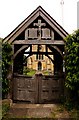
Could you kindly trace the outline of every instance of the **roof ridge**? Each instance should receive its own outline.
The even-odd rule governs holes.
[[[43,16],[44,14],[46,18],[47,17],[49,20],[50,21],[58,28],[56,29],[60,29],[58,30],[62,32],[62,34],[67,35],[68,34],[63,27],[59,24],[58,23],[49,13],[42,8],[43,7],[39,5],[32,13],[31,11],[31,14],[24,19],[12,32],[3,39],[4,42],[9,41],[7,40],[11,39],[11,36],[12,38],[14,34],[18,31],[20,30],[18,29],[22,29],[20,28],[26,24],[24,23],[26,23],[36,14],[38,14],[38,11],[40,16],[42,12]]]

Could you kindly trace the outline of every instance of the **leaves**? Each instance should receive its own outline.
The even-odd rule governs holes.
[[[72,92],[76,95],[75,98],[78,97],[79,85],[79,30],[75,31],[72,35],[68,35],[65,39],[66,43],[65,48],[66,52],[65,59],[66,73],[66,83],[65,81],[66,89],[67,87],[70,91],[74,91]]]
[[[3,95],[5,96],[6,93],[7,95],[9,88],[9,79],[8,81],[7,76],[9,69],[9,68],[11,64],[12,50],[11,46],[9,45],[11,44],[6,43],[2,45],[2,87]]]

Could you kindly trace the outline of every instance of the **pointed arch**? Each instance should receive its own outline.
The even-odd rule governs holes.
[[[42,64],[39,60],[38,65],[38,70],[42,70]]]

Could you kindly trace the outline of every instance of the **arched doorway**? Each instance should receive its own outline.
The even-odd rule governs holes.
[[[38,62],[38,70],[41,71],[42,70],[42,66],[41,62]]]

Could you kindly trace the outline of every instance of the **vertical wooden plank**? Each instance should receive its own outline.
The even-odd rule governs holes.
[[[18,89],[17,84],[17,78],[14,78],[13,81],[13,100],[17,100],[17,87]]]
[[[43,102],[42,101],[41,95],[42,93],[42,74],[39,74],[38,85],[39,86],[38,89],[38,93],[39,103]]]
[[[53,85],[52,81],[54,80],[49,80],[49,100],[52,100],[53,95],[52,90],[52,85],[53,87],[52,83]]]
[[[24,76],[15,76],[14,80],[13,84],[14,83],[13,87],[14,86],[13,90],[14,89],[13,99],[15,100],[19,100],[28,101],[31,103],[49,103],[54,100],[54,101],[60,99],[60,96],[63,91],[61,91],[62,89],[63,80],[62,75],[58,80],[54,78],[53,78],[50,76],[45,76],[45,78],[43,78],[43,75],[38,73],[39,74],[36,74],[34,78],[32,78]]]
[[[38,78],[38,74],[35,74],[35,88],[36,86],[35,90],[36,92],[35,99],[35,103],[38,103],[39,102],[38,93],[38,80],[39,82]]]

